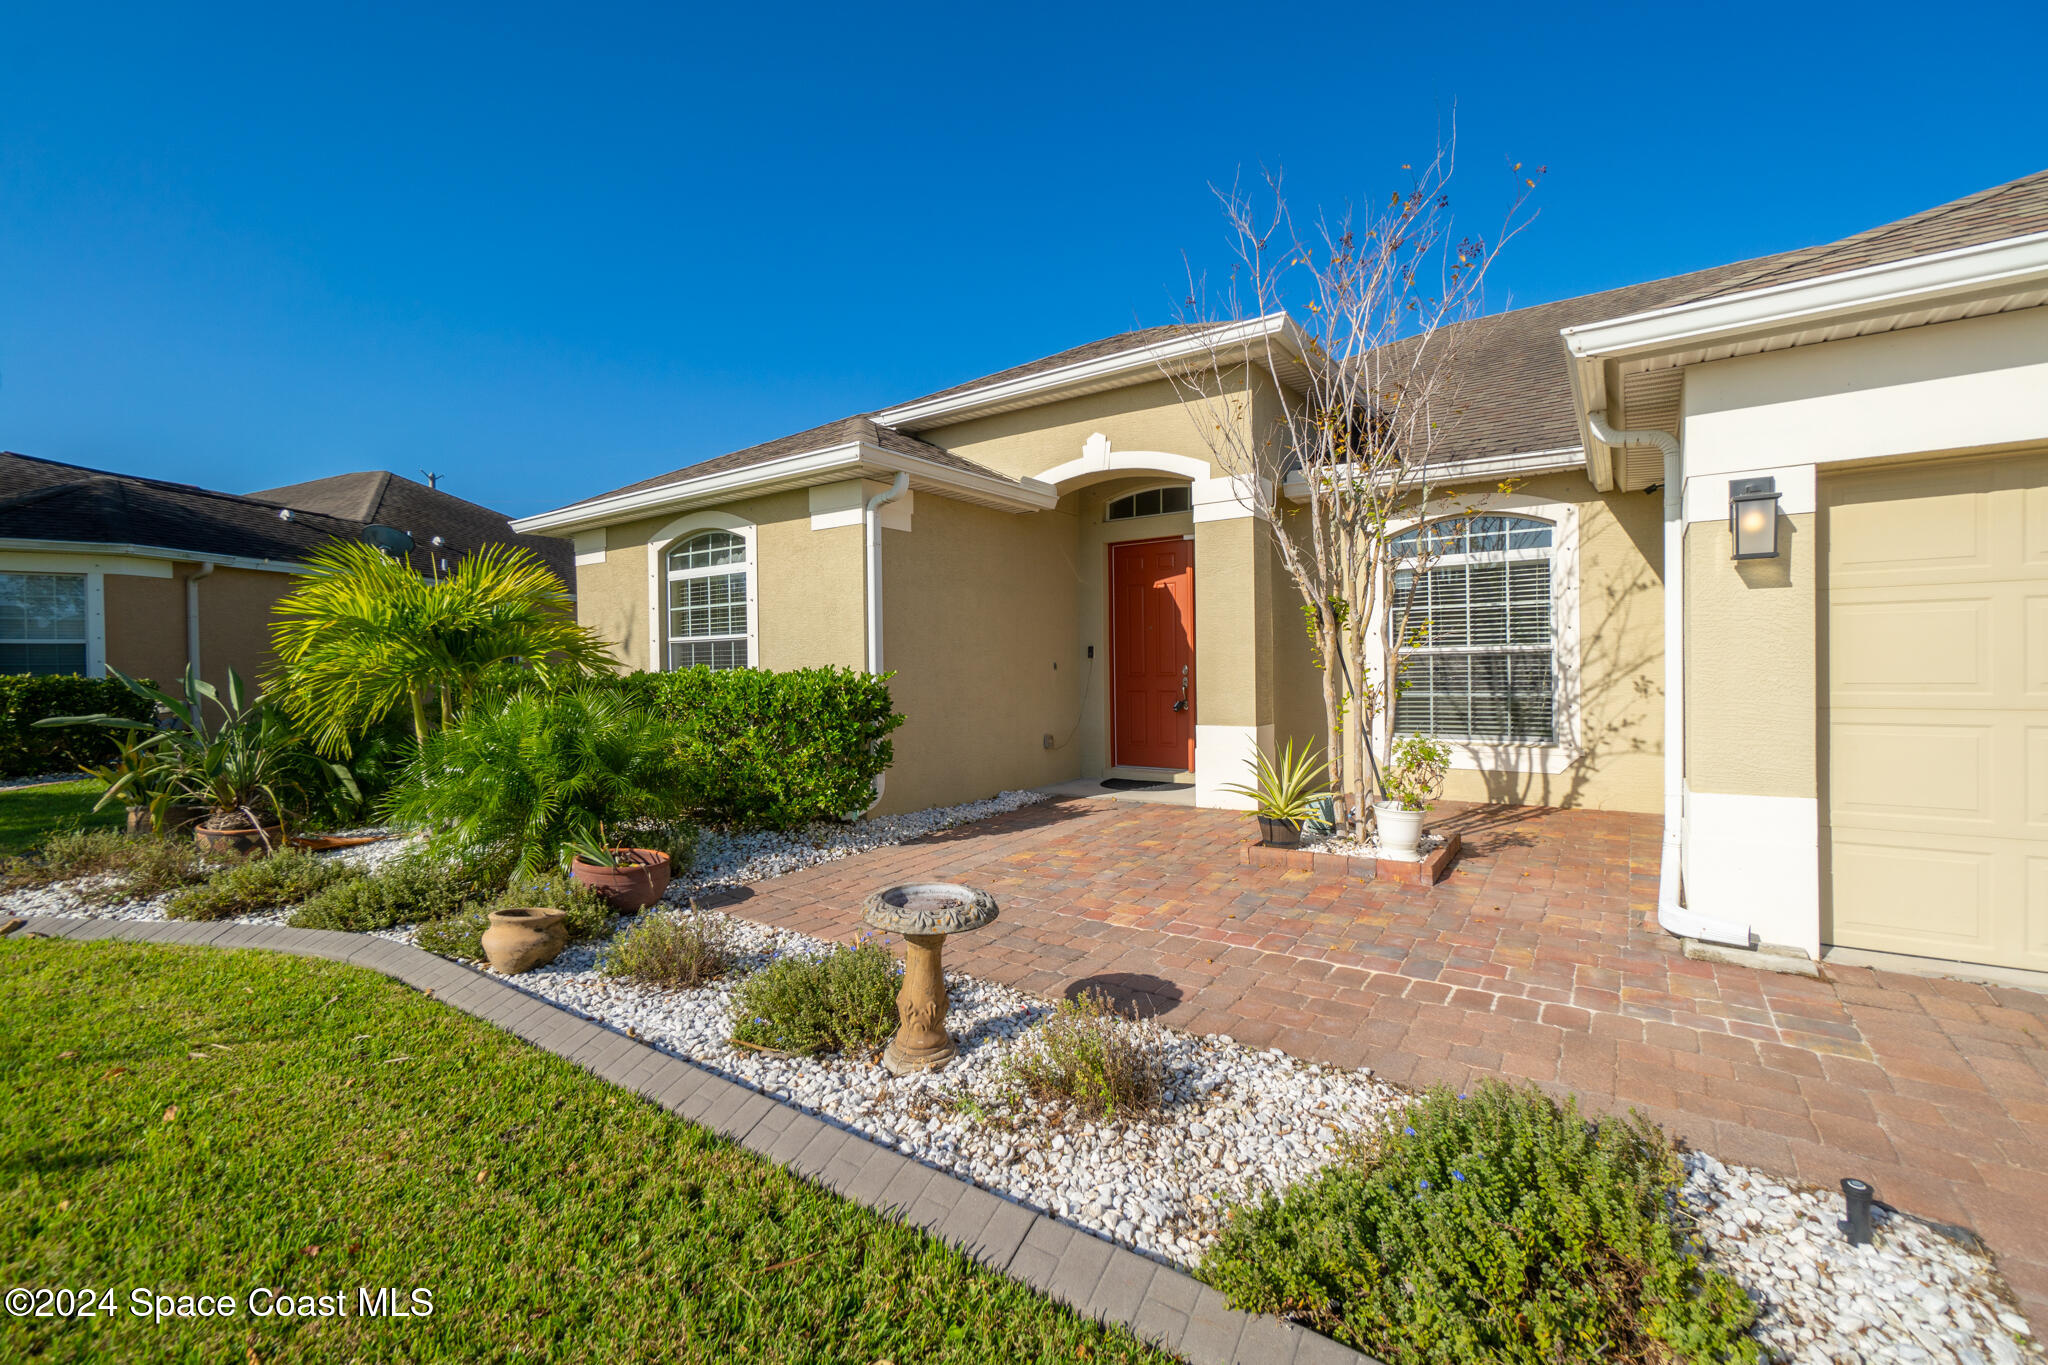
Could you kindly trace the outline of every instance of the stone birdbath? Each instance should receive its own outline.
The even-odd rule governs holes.
[[[998,917],[998,905],[989,893],[955,884],[923,883],[890,887],[870,895],[863,904],[863,920],[875,928],[902,935],[906,943],[905,975],[897,1000],[899,1027],[884,1049],[882,1064],[893,1075],[942,1068],[957,1052],[957,1045],[943,1026],[949,1002],[940,962],[946,935],[979,929]]]

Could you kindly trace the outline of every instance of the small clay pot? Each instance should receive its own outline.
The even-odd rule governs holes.
[[[568,944],[565,912],[559,909],[543,908],[511,908],[490,912],[490,925],[481,936],[481,945],[491,968],[503,974],[518,974],[546,964],[560,954]]]
[[[615,848],[608,850],[619,861],[616,867],[606,867],[575,858],[571,867],[572,877],[616,909],[628,912],[643,910],[659,901],[671,881],[670,857],[667,853],[647,849]]]
[[[195,841],[201,849],[210,853],[240,857],[254,856],[277,850],[284,846],[283,831],[281,825],[271,824],[259,828],[248,825],[219,829],[202,822],[194,828]]]

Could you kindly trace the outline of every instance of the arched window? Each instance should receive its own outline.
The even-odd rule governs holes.
[[[1556,739],[1556,672],[1552,597],[1554,525],[1534,518],[1508,515],[1474,515],[1433,523],[1393,538],[1388,544],[1396,562],[1389,616],[1389,631],[1403,641],[1394,712],[1394,731],[1473,740],[1549,743]]]
[[[667,598],[667,666],[671,670],[700,666],[718,669],[749,667],[749,540],[725,529],[694,533],[672,547],[666,556]]]
[[[1112,521],[1163,514],[1187,512],[1191,510],[1191,488],[1186,485],[1175,485],[1139,491],[1109,502],[1104,520]]]

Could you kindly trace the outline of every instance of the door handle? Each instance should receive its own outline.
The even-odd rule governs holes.
[[[1189,667],[1184,665],[1182,671],[1181,694],[1171,709],[1176,713],[1186,712],[1188,706],[1187,695],[1189,676]]]

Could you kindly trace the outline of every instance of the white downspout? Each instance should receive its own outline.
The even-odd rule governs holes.
[[[1752,944],[1749,925],[1697,916],[1682,906],[1681,874],[1683,849],[1685,782],[1684,520],[1682,451],[1678,439],[1661,430],[1614,430],[1598,412],[1586,415],[1593,436],[1618,451],[1623,444],[1654,444],[1663,455],[1665,635],[1664,818],[1657,912],[1658,925],[1675,936],[1697,938],[1747,948]]]
[[[186,614],[186,641],[189,666],[195,678],[201,675],[199,590],[197,582],[213,573],[216,567],[214,561],[202,561],[201,567],[185,578]]]
[[[884,671],[883,662],[882,547],[880,508],[904,495],[908,488],[908,473],[899,471],[890,488],[867,500],[864,515],[865,556],[866,672],[878,676]],[[877,774],[872,781],[874,798],[860,814],[865,815],[882,797],[886,784],[886,774]]]

